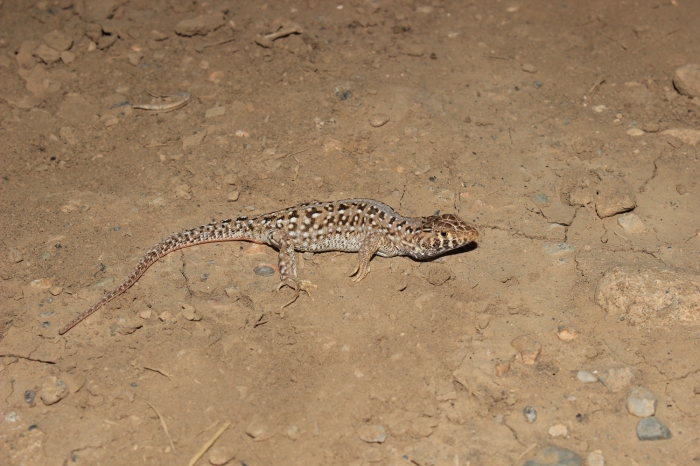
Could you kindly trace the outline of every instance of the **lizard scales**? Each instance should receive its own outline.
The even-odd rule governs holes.
[[[284,306],[293,303],[302,291],[309,293],[311,283],[298,278],[295,251],[309,252],[335,251],[358,252],[358,263],[354,273],[354,281],[361,281],[370,271],[369,263],[374,253],[383,257],[408,256],[418,260],[432,258],[475,241],[479,236],[477,230],[452,214],[447,214],[424,217],[403,217],[386,204],[368,199],[350,199],[341,201],[309,203],[254,217],[241,217],[208,224],[178,233],[163,240],[146,253],[124,282],[62,328],[58,334],[64,334],[104,305],[122,294],[135,284],[148,268],[164,256],[176,250],[205,243],[242,240],[269,245],[279,249],[279,268],[281,281],[277,288],[288,286],[295,291],[293,299]]]

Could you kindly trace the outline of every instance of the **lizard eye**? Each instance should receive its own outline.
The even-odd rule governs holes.
[[[448,236],[446,232],[444,232],[444,231],[440,233],[441,237],[446,238]]]

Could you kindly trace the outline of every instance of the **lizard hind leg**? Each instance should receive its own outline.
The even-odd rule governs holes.
[[[273,233],[273,237],[279,248],[278,261],[281,283],[275,288],[278,292],[283,286],[288,286],[294,290],[294,294],[293,299],[280,307],[284,308],[295,302],[302,291],[306,292],[312,299],[310,289],[315,286],[311,282],[297,278],[298,276],[296,254],[295,254],[293,238],[289,236],[288,232],[284,230],[278,230]]]

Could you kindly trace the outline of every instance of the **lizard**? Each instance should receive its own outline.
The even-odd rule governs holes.
[[[183,248],[212,242],[245,241],[270,245],[278,250],[278,266],[281,280],[276,290],[289,286],[294,292],[293,298],[283,308],[296,301],[302,291],[311,296],[312,283],[298,278],[296,251],[307,252],[337,251],[358,253],[358,262],[353,274],[355,283],[364,279],[370,271],[370,260],[376,254],[383,257],[408,256],[417,260],[430,259],[478,240],[479,232],[452,213],[422,217],[403,217],[385,203],[368,199],[348,199],[329,202],[312,202],[257,216],[223,220],[180,232],[165,239],[149,250],[130,274],[122,283],[64,326],[58,333],[63,335],[109,302],[121,295],[134,285],[150,266],[169,253]]]

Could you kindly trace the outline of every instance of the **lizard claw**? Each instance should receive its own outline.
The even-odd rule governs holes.
[[[365,264],[359,260],[354,272],[349,276],[356,275],[352,280],[354,282],[358,282],[365,278],[370,271],[370,267],[369,264]]]
[[[295,293],[293,297],[290,301],[280,307],[283,309],[296,301],[300,295],[301,291],[303,291],[313,300],[311,292],[311,287],[316,288],[318,287],[309,281],[305,280],[299,280],[287,279],[279,284],[276,288],[278,292],[283,286],[288,286],[293,289]]]

